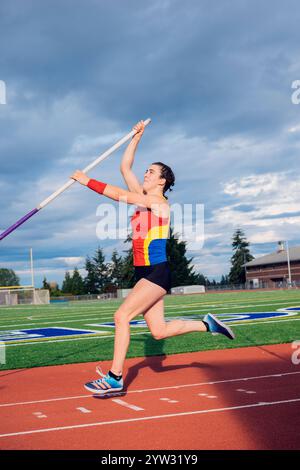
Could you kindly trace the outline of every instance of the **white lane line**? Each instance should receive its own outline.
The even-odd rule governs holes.
[[[206,385],[217,384],[223,384],[235,382],[252,380],[274,378],[288,376],[298,374],[300,374],[300,370],[299,372],[293,372],[278,374],[273,374],[261,376],[245,377],[235,379],[231,379],[223,380],[212,382],[205,382],[172,386],[156,388],[138,390],[134,390],[126,391],[127,394],[138,393],[142,393],[156,391],[194,387]],[[4,407],[24,405],[31,404],[51,402],[68,400],[73,399],[89,398],[93,398],[93,395],[87,393],[86,395],[63,397],[51,399],[38,400],[34,401],[22,402],[8,403],[0,404],[0,407]]]
[[[76,409],[83,413],[91,413],[91,410],[89,410],[83,407],[80,407],[76,408]]]
[[[174,400],[172,400],[168,398],[160,398],[161,401],[167,401],[169,403],[177,403],[180,401]]]
[[[120,399],[112,399],[112,401],[120,405],[128,408],[135,411],[144,411],[144,409],[140,407],[130,404]]]
[[[265,406],[272,406],[300,402],[300,397],[295,399],[286,400],[271,402],[263,402],[246,405],[212,409],[192,411],[193,412],[185,412],[160,415],[137,418],[98,422],[86,424],[58,427],[33,430],[10,433],[0,435],[0,438],[11,437],[23,435],[27,435],[39,433],[44,433],[54,431],[60,431],[69,430],[99,426],[104,425],[120,424],[132,422],[148,421],[153,420],[176,417],[185,416],[198,415],[202,414],[222,412],[227,411],[234,411],[236,410],[253,408]]]
[[[33,415],[34,415],[38,418],[47,418],[47,415],[46,415],[41,412],[34,412]]]

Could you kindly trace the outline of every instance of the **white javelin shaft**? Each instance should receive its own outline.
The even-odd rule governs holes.
[[[123,145],[128,140],[135,135],[136,131],[131,131],[114,145],[101,155],[94,161],[82,170],[85,174],[96,166],[102,161]],[[37,207],[38,211],[44,207],[48,204],[73,184],[75,183],[75,180],[70,180],[63,185],[63,186],[53,193],[46,199],[40,203]],[[145,126],[151,122],[150,118],[144,121]]]

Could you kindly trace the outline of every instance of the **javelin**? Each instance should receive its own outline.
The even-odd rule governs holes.
[[[0,234],[0,241],[10,234],[17,228],[51,202],[63,192],[76,182],[73,180],[69,180],[69,181],[43,201],[36,207],[20,219],[6,230]],[[85,168],[82,171],[86,173],[98,165],[102,161],[123,145],[127,141],[137,133],[133,130],[125,136],[114,145],[101,155],[95,160]],[[149,118],[144,122],[145,126],[152,122]]]

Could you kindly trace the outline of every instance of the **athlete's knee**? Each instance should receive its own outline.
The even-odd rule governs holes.
[[[166,338],[166,334],[164,329],[160,330],[151,330],[152,337],[156,340],[161,340],[165,338]]]
[[[121,310],[117,310],[114,315],[114,319],[115,325],[129,324],[129,317],[127,313],[127,312]]]

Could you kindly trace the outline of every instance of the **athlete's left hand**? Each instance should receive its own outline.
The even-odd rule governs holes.
[[[85,186],[87,186],[88,183],[90,179],[85,173],[79,170],[76,170],[72,176],[69,177],[73,179],[81,184]]]

